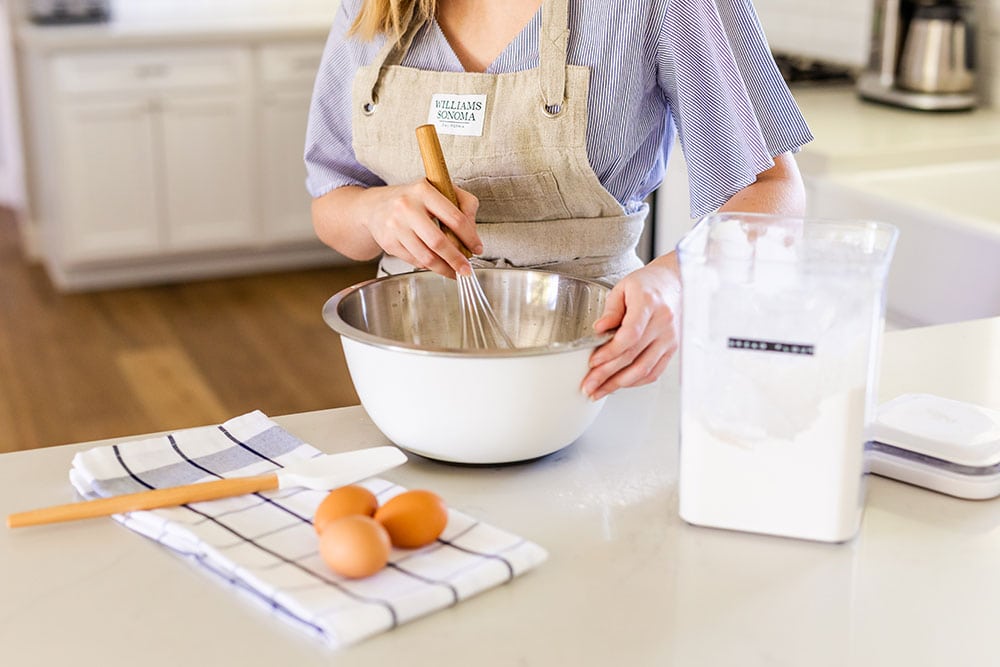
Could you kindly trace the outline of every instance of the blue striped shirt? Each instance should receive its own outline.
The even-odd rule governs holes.
[[[689,172],[692,217],[713,211],[771,166],[775,155],[795,150],[813,138],[774,62],[751,0],[630,0],[626,2],[570,0],[569,64],[591,67],[586,144],[590,163],[603,186],[631,213],[660,184],[676,132],[679,136]],[[314,88],[305,148],[308,192],[315,198],[344,185],[378,186],[384,182],[355,161],[351,140],[351,85],[356,69],[371,62],[384,43],[384,36],[368,43],[344,36],[359,8],[361,0],[343,0],[330,34]],[[458,72],[465,70],[434,20],[419,31],[401,65],[428,70]],[[537,67],[540,11],[488,68],[489,73],[515,72]]]

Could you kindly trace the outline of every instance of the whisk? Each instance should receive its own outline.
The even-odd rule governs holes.
[[[514,348],[513,343],[500,324],[473,270],[469,275],[456,275],[460,308],[462,315],[462,347],[475,349]],[[417,139],[426,174],[427,180],[457,207],[458,201],[443,154],[435,126],[430,123],[416,128]],[[448,238],[454,242],[466,257],[470,258],[472,254],[450,229],[442,225],[442,229]]]

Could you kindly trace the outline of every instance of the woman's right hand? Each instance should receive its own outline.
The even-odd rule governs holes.
[[[362,211],[360,222],[382,250],[418,268],[425,268],[448,277],[454,277],[456,273],[471,273],[471,265],[454,242],[445,235],[438,222],[450,229],[474,255],[482,252],[482,243],[476,230],[475,216],[478,208],[477,197],[455,186],[459,204],[457,208],[427,180],[421,179],[407,184],[367,188],[360,197],[358,211]]]

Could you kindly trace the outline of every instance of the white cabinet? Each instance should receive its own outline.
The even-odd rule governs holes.
[[[40,252],[56,285],[68,290],[350,262],[315,239],[302,157],[312,85],[325,43],[320,39],[241,43],[233,39],[216,45],[127,46],[48,50],[27,54],[29,132],[33,227],[39,230]]]
[[[262,232],[265,239],[277,241],[298,240],[314,237],[311,223],[310,198],[305,188],[305,171],[303,159],[305,135],[314,77],[322,54],[323,43],[272,45],[259,50],[258,69],[260,97],[259,170],[262,217],[264,221]]]
[[[154,125],[147,101],[138,99],[122,101],[83,101],[61,107],[56,122],[58,137],[54,145],[61,147],[59,158],[51,164],[57,171],[59,184],[54,190],[58,194],[60,222],[52,231],[50,249],[62,262],[80,262],[130,256],[158,251],[162,242],[157,212],[158,190],[156,166],[150,157],[155,152]]]
[[[250,118],[245,102],[233,98],[193,97],[167,100],[144,99],[75,101],[61,105],[58,117],[61,181],[65,184],[60,197],[65,233],[57,248],[63,262],[95,261],[180,250],[199,250],[251,243],[254,233],[251,199]]]
[[[156,118],[159,160],[162,170],[160,182],[162,190],[161,227],[164,232],[164,248],[168,250],[199,250],[246,245],[256,242],[252,200],[254,190],[251,143],[251,115],[248,100],[240,95],[175,97],[154,105],[153,112]]]
[[[249,56],[238,48],[103,52],[57,56],[51,62],[57,113],[55,123],[59,139],[53,165],[65,186],[58,206],[66,233],[55,250],[63,263],[86,262],[188,250],[204,250],[248,243],[254,232],[251,197],[254,190],[250,145],[252,138],[252,93]]]
[[[653,257],[658,257],[674,250],[680,240],[698,220],[690,217],[690,201],[687,165],[679,141],[675,139],[661,184],[655,193],[654,222],[655,227]]]

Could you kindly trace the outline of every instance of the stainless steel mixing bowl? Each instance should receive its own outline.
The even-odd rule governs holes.
[[[516,349],[461,349],[461,315],[456,282],[425,271],[381,278],[350,287],[329,298],[323,309],[324,320],[341,336],[349,371],[362,404],[384,435],[401,447],[430,458],[463,463],[499,463],[532,459],[555,451],[575,441],[595,419],[604,401],[591,401],[579,390],[592,350],[610,338],[610,334],[594,335],[593,324],[602,315],[609,286],[553,272],[522,269],[477,269],[476,274],[499,320],[516,345]]]

